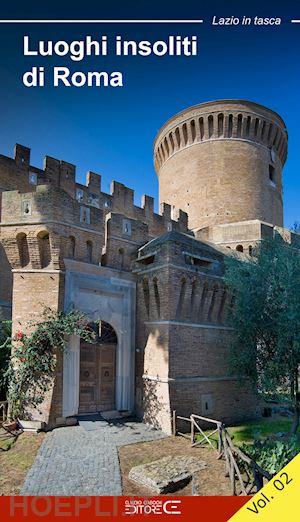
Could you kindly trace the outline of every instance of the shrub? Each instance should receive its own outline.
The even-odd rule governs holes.
[[[35,408],[44,401],[45,395],[51,387],[54,373],[56,368],[58,353],[64,351],[66,347],[68,336],[77,335],[87,342],[93,342],[95,338],[95,333],[89,326],[83,314],[74,311],[69,313],[55,312],[49,309],[45,309],[42,322],[29,324],[30,334],[19,330],[14,334],[12,355],[2,380],[8,388],[9,415],[13,420],[21,417],[26,418],[28,409]]]
[[[300,450],[296,435],[287,441],[263,441],[255,440],[252,445],[243,444],[241,449],[251,458],[264,469],[270,473],[275,474],[281,470],[284,466],[298,454]]]

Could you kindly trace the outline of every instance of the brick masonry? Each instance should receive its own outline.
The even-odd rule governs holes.
[[[82,263],[98,266],[100,270],[111,269],[117,281],[125,273],[131,273],[136,285],[135,379],[135,413],[153,426],[170,433],[172,410],[184,416],[194,413],[210,416],[231,423],[256,416],[258,412],[254,391],[241,385],[237,377],[229,375],[227,355],[232,332],[226,324],[226,312],[230,299],[223,282],[224,258],[230,248],[249,255],[256,242],[279,233],[299,247],[299,235],[282,229],[282,169],[287,155],[287,135],[283,121],[275,112],[254,103],[228,100],[204,104],[187,109],[167,122],[155,140],[154,157],[160,188],[160,214],[155,214],[153,198],[143,195],[141,207],[134,205],[134,191],[114,180],[109,194],[101,192],[101,175],[88,171],[86,184],[77,184],[75,165],[46,156],[43,170],[30,165],[30,149],[21,145],[16,145],[13,159],[0,155],[0,263],[0,306],[4,316],[13,318],[13,330],[26,329],[30,319],[40,320],[44,305],[56,310],[63,309],[65,300],[65,282],[69,266],[66,260],[72,259],[72,271],[82,268]],[[62,423],[63,377],[63,361],[59,359],[52,388],[39,411],[32,412],[33,416],[51,426]]]

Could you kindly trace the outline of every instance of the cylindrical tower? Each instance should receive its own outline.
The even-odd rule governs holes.
[[[287,133],[284,122],[278,114],[263,106],[249,101],[235,100],[218,100],[191,107],[174,116],[162,127],[156,138],[154,148],[154,162],[159,181],[159,199],[187,212],[189,216],[189,229],[197,229],[213,225],[257,219],[279,226],[283,226],[282,183],[282,169],[287,157]]]

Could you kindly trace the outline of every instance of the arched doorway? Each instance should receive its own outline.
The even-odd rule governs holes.
[[[116,409],[115,391],[116,369],[117,334],[111,325],[103,321],[89,323],[89,326],[95,331],[96,337],[96,342],[92,344],[80,341],[80,375],[79,398],[79,413],[107,411]]]

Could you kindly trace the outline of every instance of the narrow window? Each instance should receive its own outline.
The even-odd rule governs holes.
[[[270,144],[271,137],[273,129],[273,125],[271,124],[269,124],[268,134],[267,139],[268,144]]]
[[[123,269],[124,265],[124,255],[125,253],[123,248],[119,248],[118,253],[119,253],[120,265],[121,269]]]
[[[37,185],[37,174],[33,172],[29,172],[29,183],[32,185]]]
[[[193,309],[195,301],[196,292],[197,286],[197,282],[195,281],[192,282],[191,295],[191,310],[193,313]]]
[[[184,141],[184,145],[186,145],[188,140],[187,127],[188,126],[184,123],[182,127]]]
[[[203,140],[204,134],[204,124],[203,117],[199,118],[200,136],[200,139]]]
[[[45,268],[48,267],[51,262],[51,256],[50,241],[48,232],[44,231],[38,234],[38,242],[40,258],[40,262],[41,268]]]
[[[273,145],[275,145],[279,136],[280,136],[280,131],[278,127],[276,130],[272,144]]]
[[[175,131],[175,136],[178,148],[180,148],[180,137],[179,128],[177,127]]]
[[[223,324],[224,320],[224,316],[225,306],[227,298],[227,293],[225,289],[224,288],[222,296],[219,310],[218,314],[217,321],[219,324]]]
[[[160,318],[160,299],[158,287],[158,282],[157,278],[154,278],[153,281],[154,291],[154,295],[156,307],[157,313],[158,318]]]
[[[174,151],[174,142],[173,135],[171,132],[169,135],[169,138],[172,150],[171,151],[172,154]]]
[[[186,290],[186,280],[183,278],[181,281],[181,286],[179,299],[177,308],[176,313],[176,317],[179,318],[181,317],[183,306]]]
[[[259,120],[257,117],[255,120],[254,135],[256,137],[258,136]]]
[[[165,148],[167,153],[167,157],[169,157],[169,148],[168,143],[166,138],[165,137],[164,142]]]
[[[218,117],[218,136],[220,137],[224,135],[224,114],[219,114]]]
[[[217,295],[218,291],[218,287],[216,286],[214,286],[210,304],[208,314],[208,322],[212,322],[212,317],[215,305]]]
[[[233,116],[234,115],[230,114],[228,120],[228,137],[232,137],[233,125]]]
[[[91,241],[87,241],[86,245],[87,253],[87,261],[88,263],[92,263],[93,257],[93,245]]]
[[[208,117],[208,130],[209,138],[211,138],[213,134],[213,117],[214,116],[210,115]]]
[[[195,120],[191,120],[190,124],[191,130],[192,141],[194,142],[196,137],[196,131],[195,124]]]
[[[29,263],[29,252],[28,248],[27,237],[25,233],[21,233],[17,235],[17,244],[19,253],[20,265],[22,267],[26,267]]]
[[[158,159],[160,166],[162,163],[162,159],[160,151],[160,150],[159,146],[157,150]]]
[[[78,188],[76,188],[76,199],[78,202],[82,202],[83,200],[84,194],[82,189]]]
[[[261,138],[263,142],[265,139],[266,127],[266,123],[264,120],[263,122],[261,134]]]
[[[251,117],[252,116],[248,116],[246,122],[246,136],[249,136],[250,134]]]
[[[242,133],[242,129],[243,115],[241,114],[238,115],[237,124],[237,137],[241,137]]]
[[[199,318],[202,319],[203,315],[204,307],[205,303],[208,293],[208,286],[207,282],[204,282],[203,286],[202,293],[199,306]]]
[[[131,221],[127,220],[123,220],[123,225],[122,230],[123,234],[130,236],[132,231],[131,228]]]
[[[108,200],[105,200],[104,205],[105,208],[110,208],[112,204],[110,200],[106,199]]]
[[[270,182],[271,182],[275,185],[276,180],[275,175],[275,170],[274,166],[270,164],[269,167],[269,178]]]
[[[75,255],[75,238],[74,236],[70,236],[68,241],[68,245],[67,256],[72,259],[74,259]]]
[[[86,224],[90,224],[90,208],[82,206],[80,208],[80,222]]]
[[[142,285],[143,287],[144,301],[147,314],[148,319],[149,318],[150,308],[150,297],[149,284],[148,279],[144,279]]]

